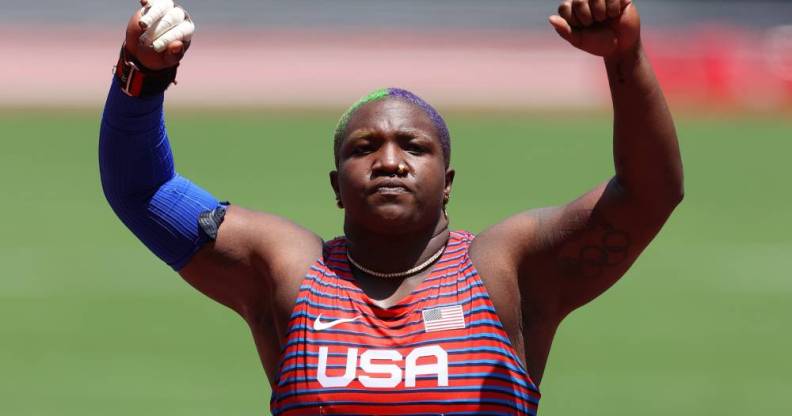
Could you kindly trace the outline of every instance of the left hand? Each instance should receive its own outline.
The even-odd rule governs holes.
[[[640,17],[632,0],[563,0],[558,9],[558,15],[550,16],[549,21],[559,35],[575,47],[595,55],[607,58],[617,57],[633,51],[640,44]]]

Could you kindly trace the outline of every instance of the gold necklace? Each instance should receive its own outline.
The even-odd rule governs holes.
[[[376,277],[388,279],[393,278],[404,277],[416,274],[424,270],[438,259],[443,253],[445,249],[445,243],[437,252],[424,262],[408,270],[401,272],[386,273],[373,271],[361,265],[350,256],[348,249],[346,254],[348,259],[356,268],[365,273]]]

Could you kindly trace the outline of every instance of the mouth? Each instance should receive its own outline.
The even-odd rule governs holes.
[[[375,194],[391,195],[407,193],[408,192],[405,188],[401,187],[379,187],[375,189]]]
[[[376,194],[387,195],[396,195],[400,194],[409,193],[410,191],[408,187],[400,181],[396,180],[387,180],[376,183],[371,189],[372,193]]]

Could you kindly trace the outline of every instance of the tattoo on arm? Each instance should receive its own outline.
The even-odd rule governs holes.
[[[598,216],[592,215],[590,224],[580,231],[580,235],[577,239],[570,242],[566,247],[561,249],[557,259],[563,275],[568,277],[595,278],[601,275],[607,267],[617,266],[627,259],[631,241],[630,235],[626,231],[618,229]]]

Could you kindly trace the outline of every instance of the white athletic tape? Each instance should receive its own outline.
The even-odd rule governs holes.
[[[158,38],[185,20],[185,13],[183,9],[178,7],[174,7],[167,12],[163,17],[151,25],[142,36],[142,39],[146,42],[157,39]]]
[[[174,4],[172,0],[149,0],[148,5],[144,9],[144,14],[140,17],[139,22],[142,28],[147,29],[155,22],[161,18],[170,10],[174,8]]]
[[[161,36],[153,42],[153,47],[157,52],[161,52],[172,42],[179,40],[185,41],[190,40],[194,32],[195,28],[194,24],[190,21],[185,20]]]

